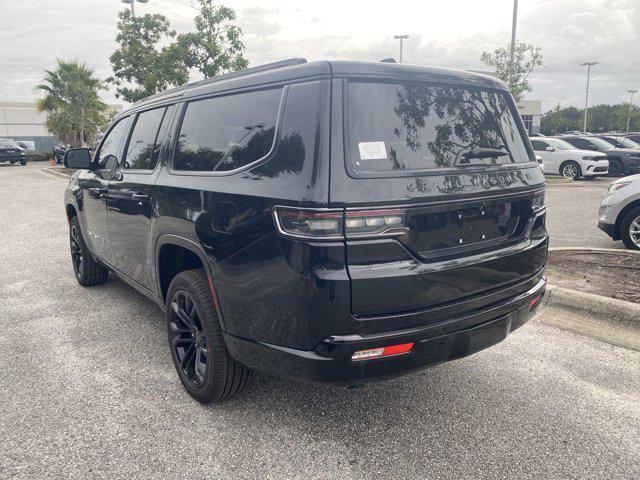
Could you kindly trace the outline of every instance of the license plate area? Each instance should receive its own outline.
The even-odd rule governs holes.
[[[438,258],[472,252],[520,240],[524,234],[531,215],[531,197],[457,204],[444,206],[410,209],[408,217],[409,233],[402,242],[424,259]]]

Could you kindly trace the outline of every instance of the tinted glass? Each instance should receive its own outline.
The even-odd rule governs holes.
[[[124,168],[134,169],[153,170],[157,161],[159,150],[159,146],[156,141],[159,128],[163,118],[166,108],[163,107],[140,113],[137,118],[128,144],[127,151],[124,161]]]
[[[128,117],[118,121],[105,138],[95,160],[98,164],[98,169],[112,169],[118,162],[118,156],[121,144],[126,132],[129,118]]]
[[[495,159],[497,163],[526,162],[531,161],[511,108],[507,94],[474,88],[432,86],[418,83],[388,83],[350,82],[347,91],[348,129],[352,166],[355,171],[371,171],[416,170],[453,167],[459,162],[463,154],[474,148],[506,149],[509,154]]]
[[[273,142],[282,89],[273,89],[256,92],[239,94],[190,102],[187,107],[181,128],[173,165],[174,170],[199,171],[226,171],[240,168],[265,156],[271,149]]]
[[[565,141],[569,143],[579,149],[591,149],[591,145],[587,140],[581,139],[566,139]]]
[[[589,142],[595,145],[600,149],[611,149],[615,148],[612,144],[606,141],[599,138],[591,138],[590,137]]]
[[[544,142],[535,140],[532,140],[531,143],[535,151],[544,151],[548,145]]]
[[[562,140],[556,139],[550,139],[546,141],[557,150],[574,150],[575,148],[574,146],[567,142]]]
[[[604,140],[618,148],[624,147],[623,146],[623,144],[615,138],[613,137],[602,137],[602,140]]]

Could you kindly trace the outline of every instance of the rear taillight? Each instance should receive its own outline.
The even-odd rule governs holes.
[[[282,235],[297,238],[320,240],[332,240],[336,239],[402,235],[408,231],[406,223],[407,211],[402,209],[356,210],[352,211],[336,210],[321,210],[301,209],[286,207],[275,207],[274,212],[274,218],[279,231]]]
[[[339,239],[343,239],[343,210],[333,211],[321,211],[302,209],[276,208],[274,211],[274,215],[277,226],[282,235],[298,238],[328,240]]]
[[[345,214],[345,236],[349,238],[366,236],[393,235],[398,235],[406,232],[406,210],[400,209],[394,209],[392,210],[377,210],[355,211],[347,211]]]

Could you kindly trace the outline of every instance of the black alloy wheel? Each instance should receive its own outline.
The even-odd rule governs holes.
[[[172,279],[168,289],[166,306],[168,341],[173,361],[181,382],[190,395],[202,403],[213,403],[229,399],[244,389],[249,375],[249,370],[231,357],[226,347],[219,319],[219,313],[213,298],[208,277],[203,268],[181,271]]]
[[[83,286],[91,286],[101,284],[107,281],[109,271],[92,256],[83,238],[79,222],[77,216],[73,216],[70,221],[69,237],[71,258],[75,276],[78,282]]]
[[[83,259],[82,250],[79,238],[79,227],[76,223],[72,223],[70,227],[70,245],[72,262],[74,270],[76,277],[81,277]]]
[[[199,310],[190,294],[183,290],[179,290],[172,294],[169,327],[170,343],[174,355],[178,362],[181,375],[190,386],[197,388],[202,387],[205,383],[210,356],[207,346],[207,337],[203,327]]]

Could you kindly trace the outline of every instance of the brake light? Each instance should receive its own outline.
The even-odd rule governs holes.
[[[372,349],[357,351],[353,353],[351,359],[354,361],[359,361],[377,358],[387,357],[405,354],[410,352],[414,346],[414,342],[409,342],[411,343],[398,344],[390,346]]]
[[[274,209],[274,215],[277,226],[281,234],[298,238],[319,239],[343,239],[343,215],[342,211],[316,211],[300,209]]]
[[[347,211],[345,215],[345,234],[347,238],[376,235],[396,235],[406,233],[406,210],[402,209],[394,209],[392,210]]]
[[[328,240],[383,236],[397,236],[406,233],[408,229],[406,222],[406,209],[355,210],[351,211],[337,210],[320,210],[302,209],[287,207],[275,207],[274,212],[274,218],[279,231],[282,235],[292,237],[319,240]]]

